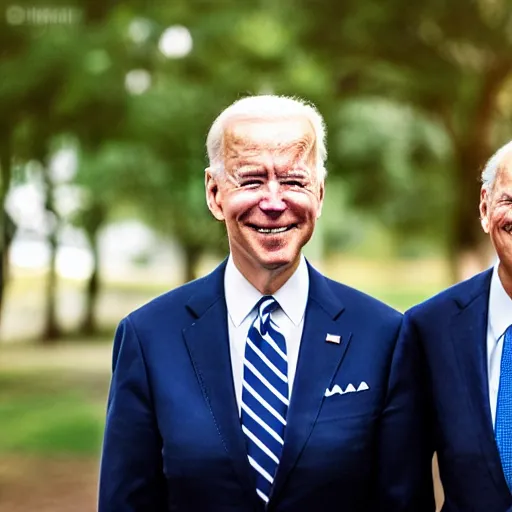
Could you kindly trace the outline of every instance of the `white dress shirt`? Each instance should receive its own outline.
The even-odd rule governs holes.
[[[489,396],[493,428],[495,425],[496,411],[501,369],[501,361],[505,332],[512,322],[512,299],[506,292],[502,284],[498,274],[498,268],[496,264],[493,270],[490,289],[488,308],[487,351],[488,374],[489,386]]]
[[[228,315],[228,329],[231,360],[237,404],[240,414],[243,380],[244,358],[246,339],[249,329],[257,314],[254,307],[263,295],[245,278],[237,268],[230,255],[226,267],[224,281],[225,296]],[[280,305],[270,316],[278,326],[286,341],[288,365],[289,396],[291,394],[297,363],[304,322],[304,317],[309,291],[309,275],[305,259],[302,255],[298,268],[288,280],[273,296]]]

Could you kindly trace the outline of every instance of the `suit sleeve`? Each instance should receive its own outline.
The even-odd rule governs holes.
[[[121,322],[116,332],[113,351],[113,370],[108,402],[100,475],[98,512],[162,512],[167,511],[161,453],[162,444],[156,421],[143,353],[133,325],[128,316]]]
[[[386,401],[381,420],[378,438],[378,465],[376,510],[380,512],[433,512],[435,508],[432,474],[433,442],[431,436],[431,410],[426,378],[425,361],[416,336],[407,316],[403,321],[393,354],[390,370]]]

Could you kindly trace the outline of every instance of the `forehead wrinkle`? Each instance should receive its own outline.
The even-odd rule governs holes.
[[[512,149],[506,153],[499,164],[496,175],[496,182],[500,178],[510,178],[512,175]]]
[[[278,144],[274,150],[274,152],[280,157],[284,157],[290,155],[296,163],[310,160],[310,157],[315,155],[315,142],[308,136],[286,143],[288,144]]]
[[[311,158],[315,159],[316,157],[316,139],[313,140],[309,142],[311,143],[305,145],[302,150],[300,156],[300,157],[306,159],[304,160],[308,160]]]
[[[509,159],[503,161],[499,166],[496,173],[495,179],[489,191],[489,195],[492,201],[500,200],[505,192],[502,190],[505,188],[512,188],[512,161]]]
[[[314,166],[316,158],[316,138],[314,132],[307,130],[292,140],[276,141],[263,138],[261,141],[245,132],[245,128],[252,120],[243,118],[240,122],[233,121],[226,126],[222,143],[222,156],[225,162],[231,161],[244,160],[243,165],[250,165],[253,163],[247,161],[253,158],[268,160],[272,155],[281,157],[290,156],[297,162],[302,162],[306,161],[311,162]],[[254,165],[258,165],[264,162],[254,162]],[[271,165],[270,160],[265,163]]]
[[[248,149],[246,145],[239,141],[238,144],[231,144],[227,143],[223,145],[222,157],[226,166],[230,162],[235,162],[233,170],[234,172],[238,171],[242,167],[257,165],[250,160],[259,154],[256,147]]]
[[[241,135],[237,135],[231,132],[230,133],[226,133],[226,135],[223,139],[223,147],[224,153],[236,151],[238,149],[243,148],[245,153],[252,153],[256,154],[258,150],[258,145],[253,142],[251,144],[251,139],[245,136]]]

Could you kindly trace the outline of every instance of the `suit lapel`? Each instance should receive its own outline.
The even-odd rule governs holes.
[[[457,301],[461,308],[452,320],[451,329],[451,334],[459,364],[460,370],[465,379],[469,397],[482,446],[482,450],[487,460],[489,468],[497,486],[506,492],[506,484],[501,469],[501,463],[499,454],[495,441],[490,409],[487,362],[487,337],[488,305],[490,282],[492,271],[488,271],[471,280],[472,289],[463,289]]]
[[[343,305],[330,289],[325,278],[309,266],[310,288],[299,355],[286,426],[283,451],[271,495],[271,500],[275,498],[283,487],[298,458],[302,452],[316,422],[325,391],[331,384],[350,342],[351,334],[349,327],[342,321],[335,321],[343,310]],[[340,344],[326,342],[327,333],[341,336]]]
[[[255,486],[247,457],[245,440],[241,428],[232,375],[232,371],[227,323],[227,312],[223,289],[223,280],[225,264],[223,264],[208,277],[201,293],[192,297],[187,306],[198,319],[182,332],[205,400],[211,412],[225,448],[231,459],[235,471],[243,487],[256,499]]]

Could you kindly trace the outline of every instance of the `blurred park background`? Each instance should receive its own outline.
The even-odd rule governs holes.
[[[0,268],[0,507],[1,511],[82,512],[95,510],[96,479],[109,377],[112,335],[118,320],[150,298],[212,269],[227,253],[223,229],[208,214],[204,199],[205,137],[211,122],[224,107],[243,95],[271,93],[301,96],[315,103],[327,121],[329,154],[326,205],[316,234],[306,251],[311,261],[328,275],[374,295],[403,311],[447,286],[492,264],[495,257],[478,224],[479,173],[485,160],[512,136],[512,9],[508,0],[340,0],[102,0],[0,0]]]

